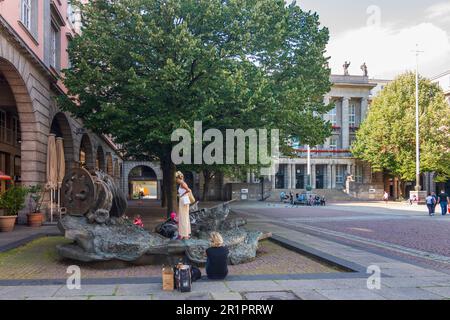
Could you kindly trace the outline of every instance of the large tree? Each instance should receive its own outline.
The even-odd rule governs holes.
[[[409,72],[398,77],[386,86],[372,102],[367,118],[362,124],[357,134],[357,138],[352,148],[353,155],[370,163],[374,171],[385,171],[399,178],[401,182],[415,181],[416,146],[415,131],[415,74]],[[419,78],[419,93],[420,149],[421,153],[420,162],[421,172],[436,172],[438,181],[444,181],[450,177],[450,108],[445,99],[442,91],[438,85],[425,78]]]
[[[95,0],[84,5],[80,4],[83,25],[82,33],[74,38],[69,47],[71,66],[65,73],[64,82],[71,98],[61,97],[61,106],[83,120],[86,126],[99,133],[111,134],[117,143],[121,143],[129,156],[160,160],[163,171],[163,185],[169,213],[176,205],[174,177],[175,167],[170,157],[172,148],[171,133],[179,127],[192,131],[195,120],[203,121],[203,129],[250,128],[281,129],[281,144],[293,136],[301,136],[303,143],[320,144],[330,132],[330,126],[319,116],[329,110],[323,103],[323,95],[330,90],[328,60],[324,55],[329,36],[326,28],[320,26],[317,14],[302,11],[296,4],[287,5],[281,0]]]

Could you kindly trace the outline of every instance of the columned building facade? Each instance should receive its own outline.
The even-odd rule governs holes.
[[[326,104],[331,103],[335,107],[323,117],[332,124],[332,135],[325,141],[323,145],[311,147],[311,187],[319,193],[330,194],[327,190],[344,190],[350,195],[361,198],[379,198],[385,188],[382,173],[372,173],[370,166],[354,158],[349,150],[356,137],[356,132],[362,122],[365,118],[374,92],[387,82],[383,80],[377,81],[371,81],[365,76],[341,75],[331,75],[332,89],[323,99]],[[306,189],[308,184],[307,153],[307,146],[297,146],[297,156],[293,158],[281,158],[278,167],[277,173],[269,178],[272,190],[297,192]]]
[[[49,135],[53,134],[63,139],[66,163],[66,168],[85,166],[90,169],[99,168],[119,180],[123,160],[111,138],[93,133],[83,128],[83,123],[60,110],[56,102],[56,97],[66,91],[61,81],[61,71],[69,66],[67,46],[73,35],[79,31],[79,18],[69,5],[67,0],[56,1],[48,0],[17,0],[13,1],[0,1],[0,170],[14,178],[16,184],[29,185],[46,185],[46,171],[47,143]],[[19,217],[19,222],[25,222],[26,216],[22,213]]]

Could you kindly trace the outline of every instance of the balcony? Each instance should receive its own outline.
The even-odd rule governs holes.
[[[331,149],[311,149],[310,153],[312,158],[349,158],[353,157],[352,153],[348,150],[340,149],[335,149],[329,148]],[[305,149],[297,149],[296,148],[295,153],[298,157],[305,158],[307,157],[307,150]]]

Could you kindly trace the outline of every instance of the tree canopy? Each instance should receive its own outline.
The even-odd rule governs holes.
[[[357,133],[357,138],[352,148],[354,155],[370,163],[374,171],[386,171],[405,181],[415,181],[416,148],[415,125],[415,74],[410,72],[398,77],[386,86],[372,102],[367,118],[362,124]],[[421,172],[436,172],[438,176],[438,182],[450,178],[450,119],[449,114],[450,108],[445,99],[443,92],[438,85],[425,78],[419,78],[419,110],[420,149],[421,153],[420,160]]]
[[[159,160],[170,176],[175,169],[170,160],[170,152],[173,145],[170,134],[177,128],[193,129],[194,121],[203,121],[203,129],[250,128],[280,129],[282,145],[292,136],[301,137],[302,143],[319,144],[330,134],[330,125],[319,117],[331,108],[323,104],[323,95],[330,90],[328,59],[324,54],[329,37],[328,30],[321,26],[317,14],[303,11],[295,4],[287,5],[281,0],[96,0],[83,4],[78,3],[82,13],[82,33],[72,40],[69,47],[71,67],[63,72],[69,98],[60,97],[62,108],[81,118],[87,127],[98,133],[110,134],[122,145],[129,155]],[[165,185],[172,184],[164,174]]]

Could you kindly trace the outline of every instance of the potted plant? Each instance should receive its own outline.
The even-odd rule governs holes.
[[[29,213],[27,213],[27,218],[28,226],[33,227],[39,227],[43,224],[44,216],[41,212],[40,209],[42,202],[41,203],[42,193],[42,188],[39,184],[28,188],[28,192],[30,196],[28,203]]]
[[[3,216],[0,216],[0,232],[9,232],[13,230],[17,216],[19,211],[25,207],[25,198],[28,192],[28,188],[17,186],[13,186],[3,193],[0,197],[0,205],[5,211]]]

